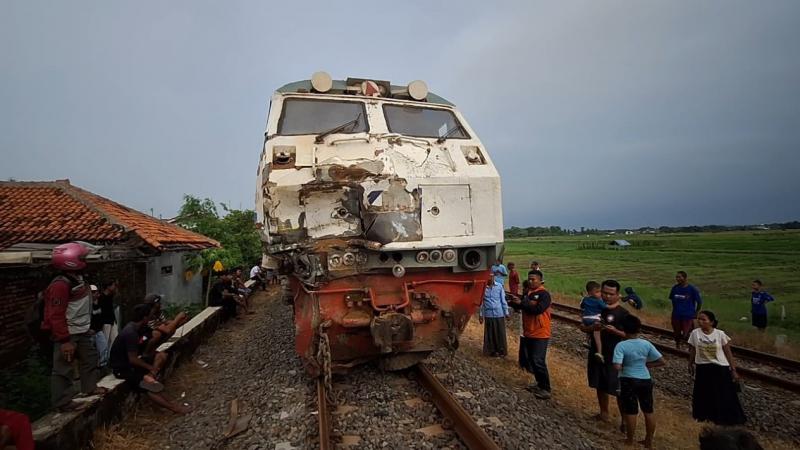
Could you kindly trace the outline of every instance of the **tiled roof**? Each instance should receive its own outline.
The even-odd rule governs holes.
[[[220,246],[217,241],[155,218],[72,185],[66,179],[53,182],[0,182],[0,249],[19,243],[55,243],[79,240],[95,243],[110,243],[124,241],[131,232],[157,250],[202,249]]]

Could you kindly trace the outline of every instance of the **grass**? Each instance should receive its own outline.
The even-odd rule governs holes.
[[[578,303],[587,280],[617,279],[624,287],[632,286],[646,303],[641,314],[648,322],[668,326],[671,304],[667,298],[676,271],[683,270],[689,273],[689,282],[700,288],[705,308],[714,311],[720,321],[720,328],[734,336],[737,344],[798,357],[800,337],[800,231],[761,231],[756,232],[735,232],[643,235],[605,237],[599,236],[543,237],[506,240],[505,262],[516,262],[522,276],[527,273],[527,264],[534,259],[541,263],[548,289],[568,303]],[[757,277],[777,300],[769,305],[769,324],[766,335],[761,335],[750,324],[750,282]],[[626,239],[633,245],[623,250],[610,249],[605,245],[613,239]],[[774,339],[778,335],[786,335],[788,344],[776,348]]]

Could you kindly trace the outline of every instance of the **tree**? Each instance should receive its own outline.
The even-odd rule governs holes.
[[[204,235],[219,241],[222,247],[204,250],[189,259],[186,264],[194,271],[210,270],[215,261],[220,261],[225,268],[246,267],[261,259],[261,243],[255,224],[255,212],[251,210],[242,210],[230,209],[227,205],[222,204],[225,215],[220,217],[216,204],[210,199],[206,198],[202,200],[190,195],[184,195],[184,202],[176,219],[177,224],[187,229]],[[212,279],[209,275],[209,284]]]

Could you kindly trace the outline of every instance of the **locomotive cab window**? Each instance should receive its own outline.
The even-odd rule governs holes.
[[[383,109],[389,131],[409,136],[429,138],[440,138],[445,136],[449,139],[466,139],[470,137],[452,112],[448,110],[421,107],[385,104]]]
[[[334,130],[338,133],[352,134],[369,131],[364,103],[360,102],[291,98],[284,101],[278,128],[278,135],[297,135],[320,134]]]

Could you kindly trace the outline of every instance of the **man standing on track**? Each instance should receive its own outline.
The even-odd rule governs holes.
[[[699,290],[694,286],[688,283],[688,277],[686,271],[677,271],[675,278],[677,283],[671,289],[669,296],[673,307],[671,321],[677,349],[680,349],[682,344],[687,342],[689,336],[694,327],[694,321],[702,306],[702,299]]]

